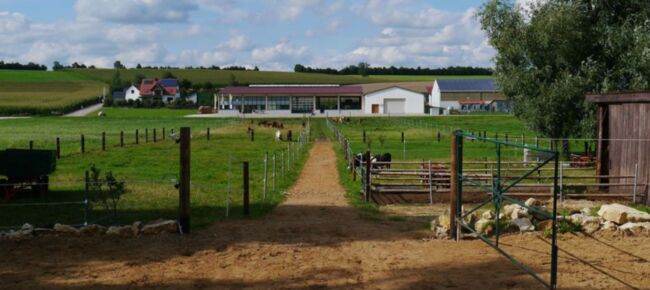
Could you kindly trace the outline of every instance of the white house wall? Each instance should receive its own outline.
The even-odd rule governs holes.
[[[363,112],[367,114],[372,114],[372,105],[375,104],[379,105],[379,114],[385,114],[384,105],[386,99],[392,100],[396,100],[400,99],[405,100],[404,114],[424,114],[424,94],[415,92],[396,87],[392,87],[365,95],[363,102]]]
[[[134,100],[134,101],[140,98],[140,92],[138,88],[134,86],[130,86],[125,92],[125,100]]]

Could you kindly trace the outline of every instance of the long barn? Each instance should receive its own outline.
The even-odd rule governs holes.
[[[599,175],[628,176],[636,176],[636,183],[646,185],[640,188],[641,193],[647,192],[650,179],[650,92],[632,92],[626,93],[591,94],[586,96],[587,101],[594,103],[598,106],[598,132],[597,169]],[[631,191],[630,187],[612,188],[613,191]],[[616,179],[609,182],[618,182]],[[600,181],[606,182],[608,180],[604,179]]]

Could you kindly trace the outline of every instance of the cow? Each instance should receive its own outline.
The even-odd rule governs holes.
[[[363,153],[359,153],[355,155],[353,162],[355,167],[361,166],[361,159],[365,164],[369,158],[373,169],[382,168],[386,168],[390,169],[392,159],[392,155],[389,153],[372,155],[367,152]],[[383,164],[378,164],[379,161]]]
[[[390,169],[391,164],[392,160],[392,155],[389,153],[385,153],[383,154],[377,154],[375,158],[377,162],[382,162],[382,164],[378,164],[375,166],[372,167],[379,168],[386,168]]]

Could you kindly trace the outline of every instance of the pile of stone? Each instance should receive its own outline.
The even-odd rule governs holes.
[[[599,231],[624,234],[625,235],[650,235],[650,214],[620,204],[615,203],[602,206],[595,216],[590,208],[584,208],[578,211],[574,211],[568,216],[558,216],[558,220],[564,219],[568,222],[580,227],[581,231],[588,234],[593,234]],[[552,227],[552,220],[548,218],[517,204],[509,204],[504,206],[499,215],[500,223],[500,233],[546,231]],[[494,235],[496,228],[496,220],[495,213],[490,210],[479,214],[471,213],[463,221],[477,232],[489,236]],[[450,230],[449,214],[445,214],[431,222],[431,228],[436,238],[448,238]],[[525,206],[536,208],[547,212],[546,206],[535,199],[531,198],[525,201]],[[463,232],[469,232],[464,229]]]
[[[17,241],[30,239],[38,235],[53,234],[88,235],[96,235],[103,234],[113,236],[120,236],[125,237],[143,235],[151,235],[165,233],[178,233],[178,222],[174,220],[158,220],[144,225],[138,221],[130,225],[105,227],[100,225],[92,224],[78,228],[70,225],[56,223],[52,228],[36,228],[28,223],[24,224],[20,229],[7,232],[0,232],[0,239],[16,240]]]

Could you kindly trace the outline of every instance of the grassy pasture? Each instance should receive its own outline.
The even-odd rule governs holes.
[[[27,71],[12,71],[2,70],[0,74],[0,115],[37,114],[35,115],[60,114],[68,112],[86,104],[94,103],[101,94],[105,85],[101,82],[89,80],[63,72]]]
[[[160,218],[176,218],[179,195],[174,187],[178,175],[178,145],[168,136],[166,140],[153,143],[152,135],[146,144],[143,132],[140,138],[140,145],[133,144],[134,136],[125,137],[126,148],[119,148],[119,130],[149,127],[151,135],[153,128],[166,127],[168,135],[171,128],[186,126],[192,127],[192,225],[203,226],[226,218],[227,193],[231,192],[229,218],[242,218],[242,161],[250,161],[251,191],[251,209],[252,217],[260,216],[269,211],[283,199],[282,192],[294,182],[302,165],[306,150],[295,159],[289,167],[285,162],[285,177],[281,178],[281,150],[287,151],[287,143],[274,141],[274,129],[261,128],[250,124],[249,120],[227,119],[187,119],[179,116],[188,112],[160,109],[155,110],[139,109],[108,109],[106,118],[91,117],[79,118],[57,118],[49,117],[0,121],[0,135],[10,137],[0,140],[0,148],[15,147],[25,148],[27,139],[39,137],[35,142],[36,148],[54,148],[51,140],[60,135],[68,137],[63,144],[64,155],[57,165],[57,170],[51,177],[51,193],[44,197],[17,196],[11,203],[78,201],[83,199],[83,173],[93,164],[104,171],[112,171],[117,178],[126,180],[128,191],[124,196],[118,208],[118,217],[113,220],[107,218],[107,212],[96,197],[91,197],[90,221],[106,224],[118,223],[123,224],[137,220],[148,221]],[[74,224],[82,222],[83,205],[4,207],[0,202],[0,226],[13,226],[28,222],[41,226],[59,222]],[[265,152],[269,152],[269,167],[272,171],[272,153],[277,152],[276,190],[272,191],[271,174],[270,170],[267,199],[263,201],[263,161]],[[109,138],[107,151],[101,151],[99,134],[88,134],[85,154],[79,153],[78,133],[107,131]],[[301,120],[297,119],[287,122],[296,139],[301,126]],[[255,141],[251,142],[246,131],[248,126],[255,128]],[[211,140],[207,140],[205,129],[211,127]]]
[[[510,115],[492,114],[494,115],[471,115],[427,117],[389,117],[353,118],[351,122],[337,125],[342,129],[344,134],[350,138],[351,146],[354,152],[360,152],[368,149],[368,144],[372,152],[383,153],[391,153],[393,160],[418,160],[449,161],[451,141],[450,137],[453,130],[459,129],[477,133],[487,131],[488,138],[493,138],[497,132],[500,139],[504,139],[507,133],[510,141],[520,142],[522,133],[526,139],[526,143],[534,145],[534,132],[527,129],[523,122]],[[493,144],[471,142],[466,148],[465,156],[466,160],[483,160],[487,156],[494,156],[495,149]],[[522,149],[507,149],[505,158],[521,160],[522,156]],[[363,143],[363,129],[366,129],[366,144]],[[541,140],[540,146],[548,146],[548,141]],[[403,131],[405,136],[405,145],[401,141],[401,135]],[[440,143],[436,140],[439,131],[441,138]]]
[[[250,84],[248,83],[260,84],[353,84],[369,82],[377,82],[388,81],[390,80],[378,77],[374,78],[366,78],[355,75],[335,75],[311,73],[278,72],[270,71],[240,71],[220,70],[160,69],[119,69],[121,79],[125,81],[133,80],[137,74],[141,74],[149,78],[161,78],[166,72],[170,72],[180,80],[187,79],[195,83],[201,83],[210,82],[218,87],[223,87],[228,85],[230,81],[230,74],[234,75],[237,81],[242,84]],[[67,72],[80,78],[88,78],[108,83],[110,82],[116,70],[112,69],[68,69]]]

